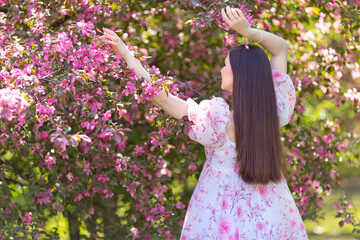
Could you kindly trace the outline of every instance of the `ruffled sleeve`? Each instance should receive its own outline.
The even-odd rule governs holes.
[[[280,126],[283,126],[289,123],[291,116],[293,112],[296,100],[296,95],[295,88],[291,79],[287,74],[281,71],[277,70],[272,70],[273,78],[275,89],[277,105],[278,113],[280,124]]]
[[[210,100],[202,100],[199,105],[193,100],[191,98],[187,99],[188,107],[188,118],[191,123],[189,130],[188,135],[191,139],[196,141],[205,146],[218,147],[225,143],[227,139],[225,128],[230,114],[229,107],[225,100],[219,97],[217,97]]]

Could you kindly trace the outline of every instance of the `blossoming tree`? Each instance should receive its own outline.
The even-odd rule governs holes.
[[[286,148],[288,162],[289,184],[304,220],[323,217],[322,198],[340,183],[340,175],[333,169],[341,160],[358,167],[359,149],[355,124],[344,117],[343,111],[358,117],[360,96],[354,87],[360,76],[359,65],[359,0],[331,1],[308,0],[302,1],[236,1],[200,0],[168,1],[92,0],[18,1],[0,0],[0,239],[59,239],[65,230],[50,224],[63,215],[68,221],[71,239],[132,239],[173,239],[179,236],[186,205],[190,198],[196,175],[204,160],[203,149],[197,144],[189,141],[183,133],[187,127],[187,122],[170,119],[160,110],[151,105],[148,99],[162,86],[168,91],[185,99],[191,97],[201,100],[216,95],[228,96],[220,91],[219,71],[229,48],[245,40],[228,30],[220,17],[220,9],[228,4],[243,8],[251,24],[277,33],[287,39],[289,46],[289,72],[297,88],[297,103],[292,123],[283,128],[283,141]],[[127,69],[121,59],[100,43],[96,36],[96,30],[104,27],[122,30],[118,32],[152,74],[153,84],[136,78],[131,69]],[[344,223],[353,224],[355,234],[359,232],[359,220],[353,216],[352,203],[345,198],[334,203],[341,227]]]

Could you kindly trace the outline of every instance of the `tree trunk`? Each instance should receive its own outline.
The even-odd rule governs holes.
[[[80,238],[80,224],[76,215],[74,215],[69,211],[67,211],[67,216],[69,224],[69,228],[70,238],[72,240],[79,240]]]

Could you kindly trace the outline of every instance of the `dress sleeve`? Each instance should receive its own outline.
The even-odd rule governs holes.
[[[280,122],[280,126],[283,126],[289,123],[291,116],[293,112],[296,100],[296,97],[295,88],[291,79],[287,74],[281,71],[277,70],[272,70],[273,78],[275,89],[277,105],[279,120]]]
[[[227,138],[225,127],[228,121],[230,112],[229,107],[225,100],[219,97],[217,97],[210,100],[202,100],[199,105],[193,100],[191,98],[187,99],[188,107],[188,118],[191,123],[189,130],[188,135],[192,140],[196,141],[205,146],[218,147],[226,142]]]

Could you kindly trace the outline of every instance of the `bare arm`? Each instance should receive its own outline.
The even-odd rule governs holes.
[[[257,29],[251,28],[248,22],[240,9],[238,9],[227,7],[226,10],[222,9],[222,15],[226,23],[233,29],[237,32],[250,40],[257,42],[268,51],[271,55],[270,63],[272,69],[276,69],[286,73],[287,71],[287,66],[288,46],[286,41],[282,38],[272,33]]]
[[[121,55],[127,64],[128,68],[133,69],[137,77],[142,77],[147,81],[151,81],[151,78],[149,74],[142,65],[133,55],[128,49],[121,39],[117,35],[116,33],[108,29],[104,29],[104,35],[100,37],[103,41],[113,46],[114,50]],[[180,120],[182,117],[187,115],[188,106],[187,102],[171,94],[167,94],[163,88],[158,95],[154,95],[151,100],[153,104],[161,108],[170,115]]]

